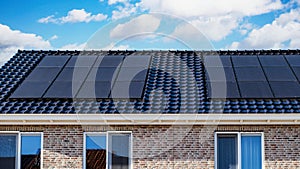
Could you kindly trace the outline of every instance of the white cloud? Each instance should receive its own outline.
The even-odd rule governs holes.
[[[77,44],[79,43],[75,43],[71,44],[68,44],[60,48],[63,50],[83,50],[85,48],[86,44],[87,43]]]
[[[55,18],[54,15],[49,16],[38,20],[39,23],[62,23],[60,24],[67,23],[73,23],[84,22],[88,23],[92,21],[101,21],[106,19],[107,17],[108,16],[100,13],[95,15],[93,15],[85,11],[85,9],[74,9],[70,11],[66,14],[68,15],[60,18]]]
[[[128,3],[128,0],[108,0],[108,4],[111,5],[118,3]]]
[[[132,14],[136,13],[137,11],[137,7],[135,5],[128,3],[124,3],[124,6],[119,6],[118,5],[117,10],[112,11],[112,19],[115,20],[130,16]]]
[[[58,36],[56,35],[54,35],[48,40],[52,40],[50,41],[58,39]]]
[[[244,17],[258,15],[270,12],[276,10],[281,9],[285,6],[278,0],[226,0],[228,1],[220,0],[212,0],[208,1],[202,0],[179,0],[174,3],[174,0],[141,0],[140,7],[151,12],[160,12],[185,18],[189,22],[195,26],[206,36],[213,41],[219,41],[223,39],[232,33],[232,31],[238,28]],[[246,33],[247,29],[243,29],[242,33]]]
[[[110,43],[109,45],[101,49],[104,50],[126,50],[130,49],[129,45],[117,45],[114,43]]]
[[[142,0],[141,5],[143,8],[150,9],[151,12],[163,12],[165,13],[183,17],[212,16],[218,16],[225,15],[230,13],[236,15],[245,16],[249,16],[256,15],[269,12],[273,10],[279,9],[283,6],[279,0],[226,0],[228,1],[220,0],[212,0],[208,1],[202,0],[179,0],[174,3],[174,0]]]
[[[113,38],[124,38],[130,35],[137,34],[153,32],[157,29],[160,24],[160,19],[157,18],[153,16],[146,14],[142,15],[141,15],[136,18],[133,19],[126,23],[117,25],[110,33],[110,37]]]
[[[230,15],[226,15],[222,16],[217,16],[206,18],[208,17],[199,17],[195,19],[193,19],[189,22],[192,24],[196,27],[209,39],[214,41],[218,41],[221,40],[232,32],[238,25],[239,19]]]
[[[37,34],[24,33],[18,30],[13,30],[9,27],[5,25],[1,24],[0,25],[0,62],[2,62],[6,61],[13,56],[13,54],[17,52],[18,49],[50,49],[51,45],[49,41],[45,40],[40,36],[36,35]]]
[[[236,49],[240,49],[265,48],[263,49],[271,48],[275,49],[276,48],[300,48],[300,10],[293,10],[288,13],[281,14],[279,17],[274,20],[271,24],[267,24],[260,28],[253,29],[243,41],[239,42],[233,42],[229,48]]]

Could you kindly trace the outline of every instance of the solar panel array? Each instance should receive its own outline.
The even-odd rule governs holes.
[[[150,64],[151,56],[147,55],[107,55],[103,56],[81,55],[71,56],[63,55],[59,56],[49,55],[44,57],[41,61],[10,97],[11,99],[26,98],[36,99],[45,98],[86,98],[90,99],[97,98],[142,98],[143,92],[147,77],[148,69]],[[127,88],[130,90],[125,90]]]
[[[299,56],[295,55],[227,55],[223,56],[213,55],[206,55],[208,56],[203,56],[205,69],[208,98],[295,98],[300,96],[300,87],[299,83],[300,75],[300,61]]]

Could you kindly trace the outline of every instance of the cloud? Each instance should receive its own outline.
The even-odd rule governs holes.
[[[101,13],[94,15],[85,11],[85,9],[74,9],[70,11],[66,14],[68,15],[60,18],[55,18],[55,16],[53,15],[43,18],[39,19],[38,22],[41,23],[53,23],[58,24],[58,23],[62,24],[67,23],[75,23],[84,22],[88,23],[92,21],[101,21],[107,19],[107,15],[101,14]]]
[[[278,0],[229,0],[225,1],[221,0],[212,0],[208,1],[198,0],[179,0],[174,3],[174,0],[142,0],[139,5],[143,10],[147,10],[151,12],[160,12],[185,18],[189,22],[195,26],[206,36],[213,41],[219,41],[225,38],[233,32],[233,30],[237,29],[243,20],[244,17],[258,15],[281,9],[285,6]],[[245,34],[247,29],[240,31]]]
[[[269,12],[274,10],[281,9],[283,6],[279,0],[242,0],[244,1],[238,0],[229,0],[225,1],[221,0],[212,0],[208,1],[198,0],[179,0],[174,3],[174,0],[163,0],[165,1],[157,0],[142,0],[141,5],[142,7],[150,10],[150,12],[163,12],[165,13],[183,17],[212,16],[218,16],[225,15],[230,13],[235,15],[246,16],[251,16]]]
[[[108,4],[111,5],[118,3],[128,3],[128,0],[108,0]]]
[[[209,39],[214,41],[218,41],[221,40],[231,33],[233,30],[237,28],[239,24],[239,20],[238,18],[231,15],[225,15],[223,16],[215,16],[207,18],[208,17],[199,17],[190,21],[190,23],[196,27]]]
[[[126,50],[130,49],[129,45],[117,45],[114,43],[110,43],[110,44],[102,49],[100,50]]]
[[[58,36],[56,35],[54,35],[48,40],[52,40],[50,41],[58,39]]]
[[[137,7],[135,5],[128,3],[126,3],[125,1],[124,6],[119,6],[118,5],[117,10],[112,11],[112,19],[115,20],[130,16],[131,15],[137,12]]]
[[[260,28],[254,29],[250,32],[246,38],[240,42],[234,42],[228,47],[234,49],[250,49],[257,48],[261,49],[280,48],[299,48],[300,44],[300,10],[298,9],[296,10],[292,10],[288,13],[281,14],[279,17],[274,20],[271,24],[267,24]]]
[[[12,30],[9,26],[1,24],[0,25],[0,62],[2,63],[6,61],[10,58],[16,53],[18,49],[48,49],[52,48],[50,42],[35,34],[28,33],[24,33],[18,30]]]
[[[160,24],[160,19],[157,18],[153,16],[146,14],[142,15],[141,15],[136,18],[133,19],[126,23],[117,25],[110,33],[110,37],[113,38],[124,38],[130,35],[144,33],[155,32],[155,31],[158,27]]]
[[[62,50],[83,50],[85,48],[86,44],[86,43],[79,44],[77,43],[71,43],[73,44],[68,44],[66,45],[61,47]]]

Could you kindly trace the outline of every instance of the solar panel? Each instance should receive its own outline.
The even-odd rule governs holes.
[[[230,56],[226,55],[218,56],[220,55],[205,55],[207,56],[203,56],[203,62],[205,67],[232,67],[231,59]]]
[[[94,65],[94,67],[117,67],[121,65],[124,58],[124,56],[122,55],[106,55],[104,56],[99,56]]]
[[[206,67],[205,70],[206,76],[208,81],[216,82],[219,81],[228,81],[235,82],[235,76],[232,67]]]
[[[291,67],[296,76],[299,81],[300,79],[300,67]]]
[[[122,67],[120,70],[120,72],[116,80],[117,81],[140,81],[144,82],[146,79],[148,69],[146,68],[141,67],[129,68]]]
[[[54,81],[54,82],[47,91],[44,95],[43,98],[73,98],[78,91],[78,90],[80,87],[82,82],[63,81],[62,81]]]
[[[282,55],[259,55],[259,57],[258,57],[262,66],[288,66],[288,65],[285,59]]]
[[[261,67],[236,67],[235,69],[236,77],[238,81],[266,81],[266,78]]]
[[[232,62],[234,67],[256,67],[260,66],[259,60],[258,59],[256,55],[234,55],[230,58],[232,58]]]
[[[61,72],[57,78],[56,81],[84,81],[87,76],[89,72],[90,67],[65,67]]]
[[[270,85],[273,92],[276,98],[277,97],[281,98],[288,97],[299,97],[300,95],[300,86],[298,82],[294,82],[290,81],[289,82],[283,81],[279,82],[270,82]]]
[[[45,56],[38,65],[40,67],[63,67],[66,63],[70,57],[71,56],[61,56],[63,55],[56,56],[48,55],[50,56]]]
[[[238,82],[239,87],[241,96],[243,98],[273,98],[273,94],[272,93],[269,85],[267,82],[257,81],[252,81],[250,82]]]
[[[285,56],[287,60],[291,66],[300,66],[300,55],[287,55]]]
[[[207,83],[208,97],[211,98],[240,98],[240,96],[238,88],[237,83],[233,82],[228,82],[228,81],[226,82],[209,82]]]
[[[78,55],[80,56],[75,56],[71,57],[71,58],[68,62],[66,66],[67,67],[92,67],[98,57],[99,56],[88,55],[86,56],[82,55]]]
[[[16,90],[11,96],[10,98],[41,98],[45,91],[46,91],[50,84],[50,82],[44,82],[46,81],[41,82],[37,81],[24,81]]]
[[[26,81],[53,81],[60,71],[62,69],[59,67],[38,67],[34,69],[25,80]]]
[[[147,68],[149,67],[150,59],[151,61],[151,56],[149,55],[130,55],[125,57],[123,62],[122,67],[140,67]]]
[[[77,95],[76,94],[76,98],[109,98],[109,96],[111,89],[112,84],[109,82],[102,82],[86,81],[82,86],[79,91]]]
[[[289,67],[263,67],[264,70],[267,77],[269,81],[296,81],[296,77],[294,75],[292,71]]]
[[[97,68],[92,68],[90,73],[89,74],[87,78],[87,81],[112,81],[112,82],[116,79],[116,75],[117,76],[119,72],[119,68],[117,67],[101,67]]]
[[[110,97],[113,98],[120,98],[124,99],[135,98],[141,98],[142,96],[145,83],[146,82],[142,82],[130,81],[132,82],[117,81],[114,85],[112,90],[111,93]]]

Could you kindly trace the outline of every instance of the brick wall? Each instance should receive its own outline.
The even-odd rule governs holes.
[[[95,132],[100,131],[133,131],[133,165],[135,169],[146,168],[197,168],[201,169],[214,167],[214,131],[255,131],[264,132],[265,148],[265,169],[293,169],[300,168],[300,126],[0,126],[0,131],[40,131],[44,132],[44,164],[43,168],[82,168],[83,131]]]

